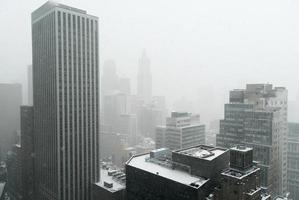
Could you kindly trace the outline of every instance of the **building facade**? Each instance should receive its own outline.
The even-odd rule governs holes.
[[[28,65],[27,68],[27,105],[32,106],[33,106],[33,80],[32,69],[32,65]]]
[[[35,191],[39,200],[91,200],[92,183],[99,181],[99,89],[99,75],[98,18],[88,14],[83,10],[52,2],[48,2],[33,12],[31,16],[32,24],[33,84],[34,123],[35,177]]]
[[[8,177],[6,187],[6,191],[8,194],[10,199],[13,200],[20,200],[22,199],[23,189],[24,189],[22,183],[23,185],[22,166],[22,155],[21,146],[20,144],[17,144],[13,145],[12,150],[8,152],[6,161],[7,163],[7,175]]]
[[[21,156],[22,178],[22,200],[31,200],[35,198],[34,195],[34,148],[33,144],[34,138],[33,124],[34,120],[33,111],[33,107],[31,106],[21,106],[21,152],[22,156]]]
[[[286,125],[287,121],[287,89],[279,87],[273,88],[273,86],[269,84],[248,84],[245,90],[234,90],[230,92],[230,103],[225,105],[225,114],[224,119],[220,121],[220,132],[216,137],[216,145],[229,148],[239,144],[253,148],[254,156],[254,160],[259,162],[258,166],[261,171],[261,185],[263,190],[275,195],[286,193],[286,133],[287,129]]]
[[[201,144],[205,144],[205,125],[200,124],[199,115],[191,115],[191,113],[177,112],[172,112],[170,117],[166,118],[166,126],[160,126],[156,128],[156,143],[159,148],[165,147],[173,150],[195,146]]]
[[[297,123],[289,123],[288,128],[289,133],[288,134],[288,143],[287,162],[288,162],[287,167],[287,171],[288,177],[287,179],[288,191],[290,194],[290,199],[299,199],[299,124]]]

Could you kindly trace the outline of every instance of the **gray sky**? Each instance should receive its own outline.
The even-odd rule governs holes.
[[[206,88],[212,84],[215,98],[223,98],[230,88],[243,87],[246,82],[268,82],[289,88],[290,98],[294,98],[299,91],[299,1],[294,0],[166,0],[62,0],[58,2],[87,10],[89,14],[97,15],[100,19],[100,55],[101,63],[107,59],[115,59],[119,74],[136,79],[138,59],[145,47],[152,64],[154,94],[167,96],[169,103],[184,96],[189,98],[198,99],[199,88]],[[30,13],[44,3],[44,0],[0,0],[0,22],[1,26],[0,41],[0,82],[24,82],[25,78],[26,66],[31,63],[31,36]]]

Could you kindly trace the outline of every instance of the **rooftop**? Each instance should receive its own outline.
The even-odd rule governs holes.
[[[84,10],[76,8],[59,3],[58,3],[54,1],[47,1],[47,2],[34,11],[32,13],[32,21],[34,21],[45,14],[46,13],[54,8],[58,8],[56,7],[66,10],[76,12],[80,14],[86,14],[87,16],[87,12]]]
[[[210,161],[218,157],[227,151],[227,149],[217,148],[218,147],[213,147],[202,145],[194,147],[185,149],[184,149],[176,151],[178,153],[194,157],[199,158]]]
[[[175,118],[186,117],[190,117],[191,115],[191,113],[185,112],[178,112],[175,111],[171,112],[171,118]]]
[[[253,150],[252,148],[244,146],[235,146],[237,147],[232,147],[231,150],[239,151],[243,152],[247,152]]]
[[[142,155],[133,156],[127,163],[127,165],[133,167],[146,171],[150,173],[155,174],[168,179],[178,182],[182,184],[188,185],[192,187],[196,187],[197,188],[203,185],[210,180],[200,177],[194,176],[188,173],[189,172],[182,171],[178,169],[173,169],[170,164],[165,161],[163,164],[150,161],[150,154],[144,154]]]
[[[248,170],[246,171],[241,171],[234,169],[230,169],[222,173],[221,174],[225,176],[227,176],[238,179],[242,179],[247,176],[251,175],[251,174],[256,172],[260,170],[260,169],[256,167],[253,167]]]
[[[100,173],[100,182],[99,182],[95,184],[111,192],[113,192],[121,190],[125,188],[125,174],[119,170],[117,169],[107,169],[101,168]]]

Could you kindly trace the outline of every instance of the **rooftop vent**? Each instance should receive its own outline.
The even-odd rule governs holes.
[[[104,181],[104,187],[111,188],[113,187],[113,183]]]

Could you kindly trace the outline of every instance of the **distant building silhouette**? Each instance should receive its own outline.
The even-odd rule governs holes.
[[[40,200],[91,200],[92,183],[99,181],[100,175],[99,169],[100,165],[99,151],[99,71],[98,18],[88,14],[83,10],[52,2],[47,2],[32,13],[32,42],[33,64],[33,89],[34,111],[34,126],[35,174],[36,198]]]
[[[152,93],[152,81],[151,68],[151,64],[150,60],[147,56],[145,50],[144,50],[140,59],[139,60],[138,70],[137,81],[137,96],[146,103],[150,102],[151,101]]]
[[[20,107],[22,103],[22,88],[21,84],[0,83],[0,96],[1,94],[0,103],[0,139],[1,137],[0,144],[0,160],[4,160],[7,153],[11,148],[17,141],[17,133],[20,129]]]
[[[112,60],[108,60],[104,62],[103,69],[103,73],[101,79],[101,95],[105,96],[106,95],[116,91],[118,91],[118,86],[119,88],[118,81],[119,83],[119,78],[117,75],[116,69],[116,65],[114,61]]]

